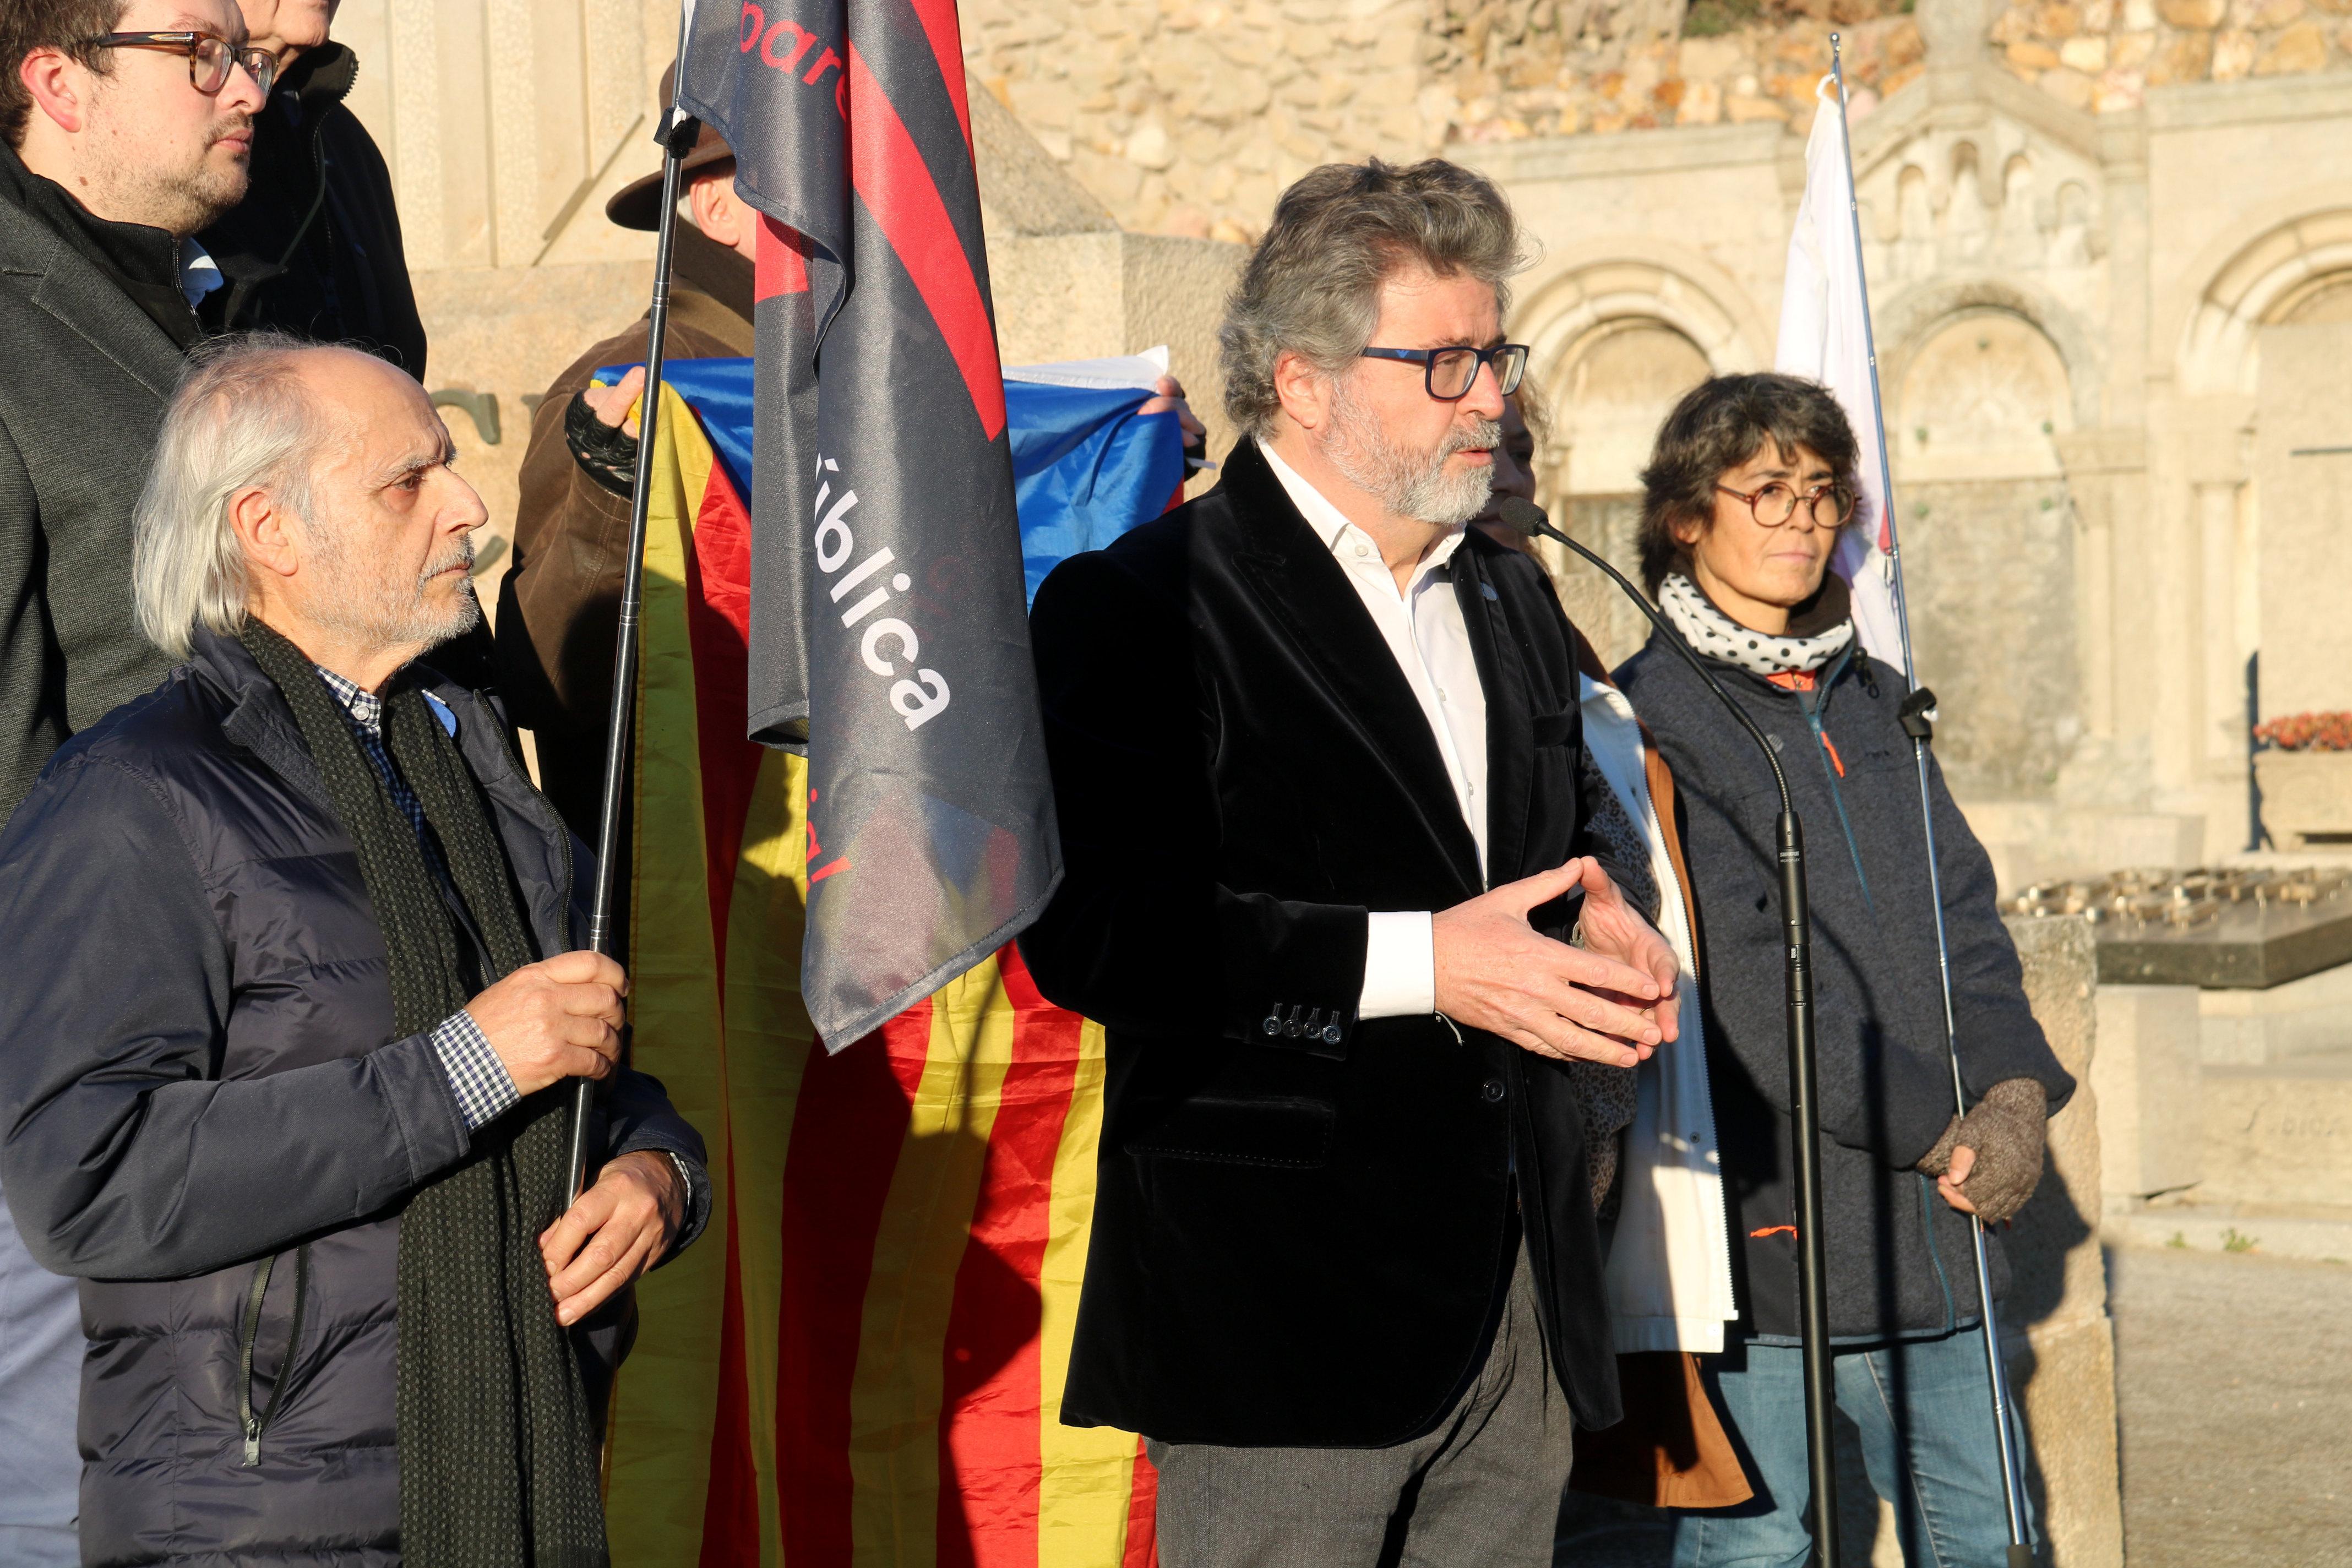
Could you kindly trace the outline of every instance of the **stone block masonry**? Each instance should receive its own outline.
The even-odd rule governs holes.
[[[1260,232],[1278,191],[1315,163],[1367,156],[1412,159],[1459,142],[1482,143],[1688,126],[1767,124],[1809,131],[1832,28],[1843,33],[1847,78],[1858,116],[1923,74],[1927,50],[1910,0],[975,0],[962,9],[968,67],[1129,230],[1249,242]],[[2104,115],[2138,108],[2150,86],[2352,70],[2352,0],[1994,0],[1982,46],[1990,58],[2066,107]]]
[[[1431,46],[1423,0],[981,0],[963,8],[965,53],[971,72],[1129,230],[1243,241],[1255,237],[1281,189],[1307,169],[1339,157],[1418,158],[1438,145],[1420,102]]]

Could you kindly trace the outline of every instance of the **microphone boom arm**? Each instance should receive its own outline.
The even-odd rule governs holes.
[[[1604,558],[1554,527],[1541,508],[1519,497],[1508,497],[1498,509],[1503,524],[1523,534],[1546,536],[1564,546],[1611,578],[1753,740],[1771,770],[1781,803],[1777,830],[1786,971],[1786,1016],[1798,1225],[1801,1325],[1814,1565],[1832,1568],[1841,1561],[1832,1416],[1834,1399],[1826,1292],[1826,1258],[1818,1120],[1818,1090],[1808,907],[1801,831],[1783,769],[1769,738],[1714,676],[1643,592]]]

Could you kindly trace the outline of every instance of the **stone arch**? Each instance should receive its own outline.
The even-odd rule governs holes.
[[[1696,370],[1696,376],[1769,364],[1771,336],[1735,281],[1698,258],[1669,255],[1663,247],[1626,244],[1608,249],[1559,258],[1513,310],[1513,334],[1532,347],[1531,375],[1538,378],[1551,416],[1554,436],[1547,456],[1557,483],[1564,483],[1576,437],[1580,402],[1575,383],[1579,369],[1599,353],[1641,364],[1643,340],[1660,352],[1655,357]],[[1636,390],[1634,400],[1647,404],[1657,400]],[[1622,473],[1610,489],[1626,488]],[[1660,365],[1657,374],[1673,375],[1671,365]]]
[[[2011,278],[1978,277],[1945,279],[1908,290],[1874,310],[1884,395],[1903,385],[1913,358],[1954,318],[1995,313],[2018,319],[2046,341],[2063,368],[2071,425],[2085,427],[2096,426],[2104,367],[2097,339],[2074,312],[2042,290]]]
[[[2182,390],[2195,394],[2254,394],[2259,369],[2258,335],[2261,327],[2305,318],[2352,281],[2352,200],[2310,209],[2267,226],[2252,241],[2233,246],[2225,256],[2208,251],[2189,276],[2205,280],[2183,311],[2177,341],[2177,368]]]
[[[2077,529],[2058,443],[2070,430],[2095,425],[2102,376],[2097,342],[2075,316],[2041,291],[2009,279],[1979,276],[1937,281],[1894,296],[1877,314],[1879,360],[1916,654],[1921,679],[1945,700],[1937,752],[1956,792],[1980,798],[2047,799],[2081,732],[2074,651]]]
[[[1551,429],[1547,468],[1556,494],[1624,494],[1636,489],[1658,426],[1679,396],[1714,373],[1717,366],[1687,332],[1654,316],[1627,314],[1597,321],[1564,347],[1544,384]]]
[[[1771,331],[1735,280],[1706,262],[1656,245],[1621,241],[1555,257],[1512,310],[1512,334],[1533,350],[1531,369],[1547,405],[1550,433],[1537,458],[1538,498],[1567,530],[1586,539],[1622,569],[1633,569],[1637,476],[1660,420],[1679,393],[1707,374],[1758,368],[1770,363]],[[1647,626],[1594,574],[1547,544],[1538,552],[1552,572],[1571,617],[1612,664],[1639,647]]]
[[[2058,477],[2063,471],[2056,438],[2075,427],[2069,376],[2056,347],[2037,326],[2012,311],[1979,306],[1941,318],[1905,356],[1901,373],[1884,387],[1892,450],[1900,481]]]
[[[1578,247],[1549,258],[1512,310],[1514,334],[1532,346],[1538,373],[1548,376],[1562,363],[1562,353],[1599,325],[1628,318],[1654,319],[1690,341],[1717,372],[1754,367],[1769,363],[1773,331],[1733,277],[1708,262],[1650,242],[1628,241],[1602,247]]]

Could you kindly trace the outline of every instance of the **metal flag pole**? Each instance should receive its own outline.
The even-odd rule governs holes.
[[[614,936],[613,913],[622,883],[621,819],[631,781],[633,711],[637,676],[644,556],[650,503],[651,469],[660,411],[674,237],[684,160],[699,137],[699,122],[673,105],[665,108],[666,122],[658,138],[665,151],[644,388],[640,402],[638,446],[619,612],[589,931],[589,947],[625,963],[625,955],[609,952]],[[573,1079],[566,1194],[573,1200],[584,1190],[589,1175],[588,1139],[595,1080]],[[682,15],[678,58],[683,62],[687,34]]]
[[[1851,227],[1877,435],[1877,451],[1893,603],[1900,638],[1905,682],[1910,693],[1903,708],[1904,725],[1912,740],[1927,855],[1927,887],[1934,913],[1940,984],[1957,1115],[1969,1110],[1957,1047],[1957,1025],[1931,796],[1928,758],[1933,698],[1917,684],[1894,510],[1892,482],[1855,191],[1840,34],[1832,33],[1832,71],[1841,121],[1841,151],[1846,165]],[[2000,1348],[2000,1332],[1990,1285],[1985,1227],[1979,1215],[1969,1216],[1990,1399],[1998,1443],[2008,1531],[2007,1568],[2032,1568],[2022,1466],[2011,1421],[2011,1396]]]

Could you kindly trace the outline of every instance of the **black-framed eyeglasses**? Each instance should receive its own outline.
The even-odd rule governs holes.
[[[192,85],[205,96],[216,96],[226,85],[233,66],[242,66],[266,99],[274,82],[278,68],[275,56],[261,48],[236,47],[215,35],[191,31],[114,32],[89,40],[95,47],[161,49],[186,56]]]
[[[1453,346],[1419,350],[1369,347],[1360,352],[1362,357],[1413,363],[1423,365],[1428,395],[1439,401],[1458,401],[1469,393],[1482,366],[1492,364],[1500,394],[1507,396],[1518,388],[1530,351],[1527,345],[1507,343],[1488,348]]]
[[[1718,484],[1714,489],[1748,503],[1755,521],[1764,528],[1777,528],[1789,524],[1797,513],[1800,492],[1788,483],[1775,480],[1750,494]],[[1802,493],[1812,524],[1835,530],[1852,519],[1857,502],[1853,492],[1842,485],[1830,482]]]

